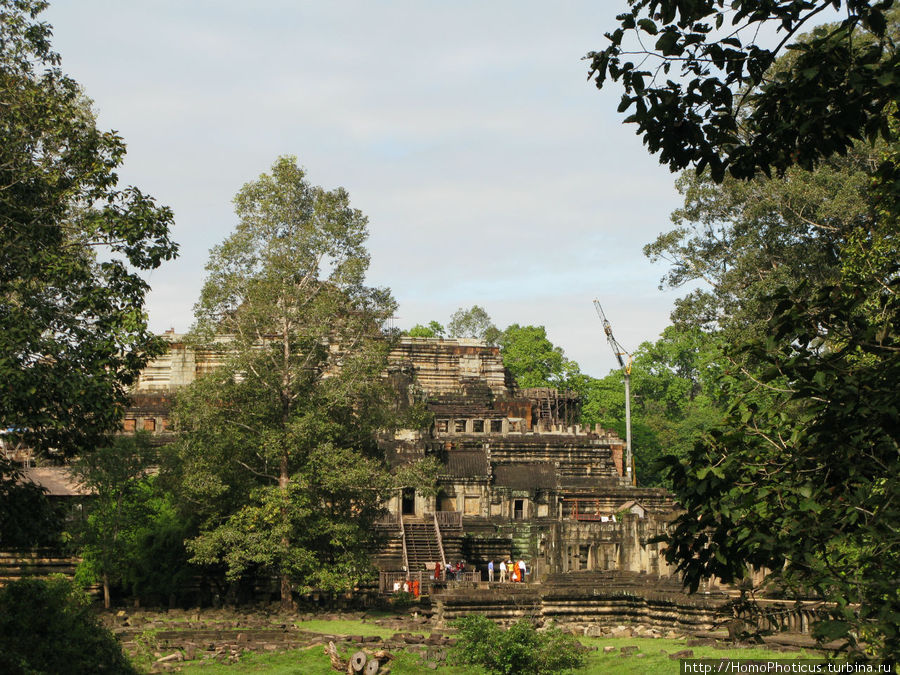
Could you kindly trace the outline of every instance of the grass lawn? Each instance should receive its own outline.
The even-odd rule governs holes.
[[[337,635],[356,635],[369,636],[376,635],[387,638],[398,632],[405,632],[426,635],[430,635],[431,630],[403,629],[394,629],[359,620],[323,620],[314,619],[294,622],[298,629],[319,633]]]
[[[671,653],[688,648],[684,640],[628,638],[583,638],[582,643],[600,648],[597,652],[589,652],[585,669],[574,671],[580,674],[613,673],[617,675],[674,674],[679,673],[679,661],[670,659],[659,651]],[[203,665],[199,662],[181,664],[183,674],[236,675],[244,673],[271,673],[275,675],[324,675],[335,674],[320,645],[311,648],[272,654],[248,654],[234,665]],[[441,675],[464,675],[478,673],[470,667],[440,664],[436,671],[427,668],[420,657],[410,654],[401,654],[392,663],[392,675],[410,675],[426,673],[437,673]],[[814,658],[809,654],[785,654],[763,649],[740,649],[722,650],[709,647],[692,647],[695,658]],[[363,634],[358,621],[322,621],[322,632],[333,634]],[[644,657],[620,657],[619,647],[633,644]],[[609,654],[603,654],[604,646],[615,646],[616,652]],[[346,650],[342,655],[346,658],[354,650]],[[302,622],[301,627],[305,628],[313,622]],[[349,629],[339,628],[346,623]],[[368,626],[374,629],[381,627]]]

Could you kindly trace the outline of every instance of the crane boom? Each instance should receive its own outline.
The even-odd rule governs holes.
[[[614,337],[612,332],[612,328],[600,304],[598,299],[594,299],[593,303],[603,326],[604,332],[621,368],[630,374],[631,356]],[[624,355],[629,357],[627,364],[622,357]]]
[[[597,298],[593,302],[600,319],[608,342],[613,351],[624,374],[625,386],[626,432],[626,454],[625,479],[630,484],[634,485],[631,430],[630,399],[630,388],[631,356],[613,336],[612,328]],[[623,360],[622,355],[627,356],[627,361]]]

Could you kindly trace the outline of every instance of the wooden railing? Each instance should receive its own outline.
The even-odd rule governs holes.
[[[436,522],[440,527],[451,529],[461,529],[462,525],[462,513],[458,511],[438,511],[433,514]]]
[[[402,543],[403,561],[403,565],[405,570],[409,570],[409,565],[408,554],[405,535],[405,530],[403,522],[402,515],[399,519],[400,536]]]
[[[383,528],[388,529],[400,527],[401,523],[401,518],[399,514],[388,513],[375,521],[374,526],[377,528]]]
[[[446,564],[446,559],[442,539],[439,523],[436,514],[433,514],[434,518],[434,528],[440,554],[440,558],[442,569]]]
[[[588,521],[615,522],[615,516],[610,511],[601,512],[600,501],[595,499],[587,499],[574,498],[570,499],[565,499],[563,503],[563,517],[567,517],[580,521]]]

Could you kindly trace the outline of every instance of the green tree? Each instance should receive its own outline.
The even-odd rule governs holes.
[[[694,238],[682,232],[654,245],[657,252],[675,252],[681,261],[701,267],[704,246],[713,260],[738,268],[735,277],[716,273],[712,292],[696,295],[681,307],[726,329],[743,326],[748,334],[731,333],[726,357],[742,368],[728,421],[699,439],[687,458],[668,458],[668,475],[686,512],[667,536],[667,560],[676,563],[692,587],[713,574],[729,581],[744,578],[750,565],[770,569],[769,577],[781,590],[829,601],[837,619],[818,622],[814,629],[822,639],[840,638],[859,655],[896,660],[898,653],[897,521],[898,395],[897,301],[898,141],[897,15],[890,2],[744,2],[729,3],[634,2],[607,50],[591,56],[599,85],[609,76],[623,80],[626,90],[621,109],[636,106],[628,121],[636,122],[649,148],[674,170],[692,165],[721,184],[727,172],[738,179],[777,172],[788,182],[715,187],[712,208],[700,202],[700,212],[715,214],[716,205],[728,214],[713,216],[711,232]],[[660,76],[677,64],[684,79],[659,85],[652,74],[622,60],[622,39],[630,29],[655,37]],[[842,191],[841,178],[853,175],[834,157],[859,153],[859,139],[886,143],[860,184]],[[828,6],[845,9],[845,20],[797,38],[801,28]],[[767,22],[778,23],[784,35],[776,49],[761,48],[747,29],[761,28]],[[762,187],[773,222],[756,220],[756,201],[739,193]],[[776,205],[768,198],[782,194],[798,201]],[[789,266],[786,275],[771,271],[780,260]],[[776,63],[782,46],[794,53]],[[727,19],[733,24],[724,38],[719,31]],[[813,174],[797,174],[793,168],[820,169]],[[813,188],[824,179],[823,198]]]
[[[553,387],[566,390],[572,386],[572,381],[579,372],[578,364],[566,358],[562,348],[553,345],[547,337],[544,326],[522,326],[512,323],[497,338],[496,342],[500,346],[503,363],[515,378],[517,385],[522,388],[539,387]]]
[[[78,84],[59,69],[60,58],[50,47],[51,26],[36,19],[47,3],[37,0],[0,0],[0,271],[0,428],[9,429],[28,445],[40,451],[51,449],[69,455],[98,446],[120,423],[121,411],[128,401],[128,388],[149,358],[160,351],[160,343],[147,329],[144,300],[148,286],[139,273],[175,256],[177,246],[168,238],[173,214],[134,187],[118,188],[115,170],[123,161],[126,146],[117,134],[98,130],[89,103]]]
[[[897,117],[896,101],[900,98],[900,52],[896,49],[897,27],[890,25],[892,0],[787,0],[775,3],[758,0],[686,2],[679,0],[629,0],[631,10],[618,16],[619,26],[605,36],[611,43],[601,51],[589,53],[591,75],[599,89],[610,79],[621,82],[625,90],[618,111],[632,110],[625,122],[634,123],[651,153],[660,153],[660,161],[675,171],[694,165],[699,172],[708,167],[715,182],[721,181],[727,171],[738,179],[797,166],[810,170],[823,159],[846,153],[858,139],[891,138],[888,120]],[[799,39],[824,10],[839,10],[845,17],[838,23],[816,30]],[[756,41],[770,29],[778,30],[777,43],[768,48]],[[789,49],[791,58],[776,62]]]
[[[156,451],[145,432],[132,436],[117,436],[112,444],[84,455],[73,464],[72,470],[82,484],[93,492],[86,517],[76,532],[76,536],[82,558],[78,573],[81,579],[102,582],[105,608],[110,608],[110,586],[125,579],[141,552],[136,543],[141,530],[147,527],[152,515],[152,491],[148,476],[150,469],[156,462]]]
[[[367,220],[341,188],[329,191],[311,185],[292,157],[281,157],[270,171],[242,187],[234,201],[239,222],[233,234],[213,250],[207,267],[208,276],[196,309],[196,338],[218,353],[223,365],[182,392],[176,405],[180,434],[170,466],[180,476],[180,498],[202,522],[202,533],[188,544],[195,562],[225,565],[230,580],[257,569],[279,575],[282,606],[291,606],[293,585],[330,589],[345,588],[370,575],[369,553],[377,542],[373,521],[383,513],[383,502],[393,483],[375,443],[376,430],[390,428],[396,413],[383,371],[390,346],[382,327],[396,306],[388,291],[363,285],[369,257],[364,246]]]
[[[444,337],[445,329],[439,322],[432,320],[425,326],[418,324],[405,333],[410,337]]]
[[[47,580],[39,579],[23,579],[11,582],[0,588],[0,671],[10,675],[36,675],[64,673],[75,675],[93,675],[99,673],[114,675],[134,675],[136,671],[128,660],[115,636],[101,624],[87,595],[60,575]]]
[[[663,234],[643,250],[653,261],[664,260],[671,265],[660,286],[675,288],[691,282],[704,282],[703,286],[677,301],[672,317],[676,323],[711,331],[722,331],[726,340],[734,342],[750,336],[764,336],[774,303],[767,298],[782,285],[797,291],[802,283],[808,295],[820,286],[837,283],[846,273],[847,256],[851,248],[872,267],[878,244],[884,249],[888,224],[876,215],[876,196],[872,189],[875,168],[880,164],[886,145],[870,146],[859,142],[843,157],[831,157],[811,172],[793,166],[778,178],[759,176],[747,181],[725,177],[720,184],[712,181],[708,173],[685,172],[676,183],[685,198],[684,206],[671,215],[676,228]]]
[[[729,403],[730,379],[723,375],[722,337],[696,329],[677,325],[667,327],[656,343],[644,342],[634,352],[631,371],[632,411],[632,429],[637,479],[644,485],[668,485],[657,461],[664,456],[685,457],[702,434],[722,419]],[[583,401],[582,420],[585,424],[600,424],[625,436],[625,413],[623,377],[621,371],[615,370],[604,378],[587,380],[580,388]]]
[[[754,353],[751,357],[770,366],[758,379],[774,399],[768,406],[740,400],[732,409],[727,424],[713,430],[684,458],[668,457],[669,473],[685,513],[675,521],[667,554],[694,589],[701,579],[714,575],[728,582],[744,578],[750,565],[770,570],[769,579],[780,590],[829,601],[834,618],[816,623],[814,633],[824,640],[842,639],[857,656],[895,659],[900,653],[900,587],[900,545],[896,527],[900,514],[900,467],[897,382],[900,377],[898,281],[896,277],[878,297],[880,312],[861,311],[869,299],[863,292],[854,297],[838,286],[821,288],[806,299],[782,289],[769,334],[740,348]]]
[[[499,336],[500,332],[492,322],[485,309],[477,305],[473,305],[470,309],[466,310],[460,308],[451,316],[447,329],[450,337],[459,338],[473,338],[485,341],[489,344],[495,344]]]

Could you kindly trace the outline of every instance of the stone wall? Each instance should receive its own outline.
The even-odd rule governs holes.
[[[712,630],[720,618],[719,609],[730,599],[727,594],[716,590],[690,595],[684,592],[678,583],[668,578],[635,573],[615,572],[553,575],[540,584],[463,584],[434,595],[432,602],[439,625],[444,625],[456,618],[473,613],[481,613],[495,620],[512,621],[522,618],[552,620],[561,625],[585,623],[610,626],[626,623],[639,624],[643,626],[683,631]]]

